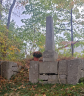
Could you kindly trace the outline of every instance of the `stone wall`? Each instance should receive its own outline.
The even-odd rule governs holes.
[[[84,60],[80,59],[75,59],[71,60],[66,60],[50,62],[44,62],[32,61],[30,62],[29,77],[29,81],[32,83],[38,83],[36,82],[43,83],[49,83],[53,84],[57,83],[68,84],[77,84],[80,78],[83,77],[84,77]]]
[[[5,61],[1,63],[0,66],[0,75],[3,75],[1,76],[9,80],[11,77],[13,75],[17,73],[21,67],[22,66],[18,66],[17,63],[11,62],[7,61],[9,62]]]

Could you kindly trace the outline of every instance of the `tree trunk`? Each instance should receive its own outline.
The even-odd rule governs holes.
[[[7,29],[9,29],[10,22],[12,10],[15,4],[16,0],[13,0],[13,2],[9,10],[8,18],[7,25]]]
[[[0,19],[1,21],[2,13],[1,15],[2,7],[2,0],[0,0]]]

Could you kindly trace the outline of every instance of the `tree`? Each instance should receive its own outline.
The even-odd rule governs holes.
[[[25,26],[21,28],[19,28],[18,33],[19,31],[19,36],[21,39],[22,40],[23,40],[25,44],[23,48],[23,50],[26,55],[27,57],[27,54],[32,55],[32,51],[33,52],[36,50],[40,50],[42,53],[44,49],[45,39],[45,35],[38,30],[37,29],[33,30],[33,28],[31,31],[29,27],[25,27]],[[24,51],[24,50],[25,50],[26,51]]]
[[[8,6],[5,7],[7,8],[11,8],[6,11],[7,13],[8,11],[8,20],[6,17],[7,23],[6,21],[7,25],[6,23],[7,27],[7,28],[6,30],[6,25],[4,28],[4,23],[0,25],[0,38],[1,36],[0,41],[0,45],[1,43],[0,48],[0,57],[3,57],[0,59],[7,60],[5,59],[14,60],[19,57],[19,59],[21,59],[21,55],[23,55],[23,52],[19,51],[23,49],[22,48],[24,44],[22,40],[20,39],[18,35],[19,35],[18,30],[19,29],[15,27],[15,23],[14,22],[10,22],[10,18],[11,18],[12,11],[14,7],[16,0],[13,0],[13,2],[14,3],[10,2],[9,3],[13,3],[11,5],[9,4],[11,6],[6,5]],[[8,1],[7,3],[5,4],[8,4]],[[9,1],[11,0],[6,0]]]
[[[2,0],[0,0],[0,21],[2,16],[1,10],[2,12]]]
[[[13,7],[14,7],[16,0],[13,0],[13,2],[9,10],[8,18],[7,25],[8,30],[9,28],[10,20]]]
[[[20,52],[19,44],[20,44],[16,39],[15,37],[12,37],[12,39],[7,36],[6,34],[7,32],[12,33],[5,27],[7,26],[1,25],[0,26],[0,38],[1,36],[0,41],[0,59],[3,60],[7,60],[7,59],[11,60],[15,60],[17,58],[17,54],[14,53],[19,52]],[[10,35],[11,35],[11,34],[10,33]],[[18,46],[17,47],[17,45],[18,45]]]
[[[71,25],[67,26],[62,25],[63,24],[61,23],[66,21],[67,24],[67,22],[70,18],[70,15],[66,16],[67,14],[66,12],[60,13],[59,17],[57,14],[61,7],[64,11],[66,8],[69,12],[70,11],[72,7],[73,9],[74,17],[73,19],[74,23],[75,21],[74,26],[77,26],[74,29],[74,40],[77,40],[75,39],[80,38],[76,36],[75,31],[78,35],[77,30],[78,26],[82,23],[80,22],[78,25],[79,20],[81,17],[81,15],[79,11],[79,7],[83,5],[84,4],[83,0],[80,1],[82,2],[80,2],[77,0],[73,1],[73,0],[48,0],[47,1],[39,0],[41,1],[37,0],[36,2],[33,0],[31,0],[25,7],[25,12],[24,10],[23,14],[30,14],[31,16],[31,18],[22,20],[23,23],[25,23],[25,30],[27,30],[28,29],[27,33],[28,32],[29,32],[30,29],[30,33],[31,32],[35,29],[39,30],[40,32],[44,33],[45,29],[45,26],[46,16],[50,15],[52,16],[54,21],[54,32],[56,32],[55,35],[56,35],[56,39],[55,40],[56,44],[60,45],[59,42],[65,40],[63,41],[67,40],[71,41],[70,38],[70,34],[69,30],[67,33],[67,30],[61,31],[63,30],[59,30],[57,33],[57,29],[55,29],[56,28],[58,28],[61,24],[61,26],[62,28],[67,27],[71,27],[69,26]],[[60,19],[60,16],[64,15],[62,16],[64,16],[63,19]],[[63,36],[58,35],[61,34],[62,34],[63,31]],[[79,30],[81,29],[80,27]],[[57,23],[57,27],[56,25]]]
[[[7,25],[6,23],[8,29],[9,29],[10,21],[13,8],[16,7],[15,4],[18,6],[21,5],[20,7],[25,5],[28,1],[29,0],[20,0],[22,1],[18,0],[4,0],[6,1],[1,0],[0,1],[0,21],[1,19],[1,18],[3,11],[6,12],[6,15],[8,15],[7,21]],[[2,1],[3,1],[3,5],[2,6]],[[3,10],[2,9],[3,6]]]

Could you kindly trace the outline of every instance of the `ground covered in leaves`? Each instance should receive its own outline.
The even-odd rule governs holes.
[[[84,96],[84,85],[83,81],[82,83],[75,84],[77,85],[62,84],[38,84],[40,83],[35,84],[31,84],[29,81],[29,74],[28,76],[29,72],[28,69],[22,68],[16,75],[11,77],[11,80],[7,80],[3,78],[0,79],[0,96]]]

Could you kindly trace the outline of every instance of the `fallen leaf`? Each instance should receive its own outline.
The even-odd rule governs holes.
[[[8,93],[7,93],[5,94],[4,95],[4,96],[8,96]]]

